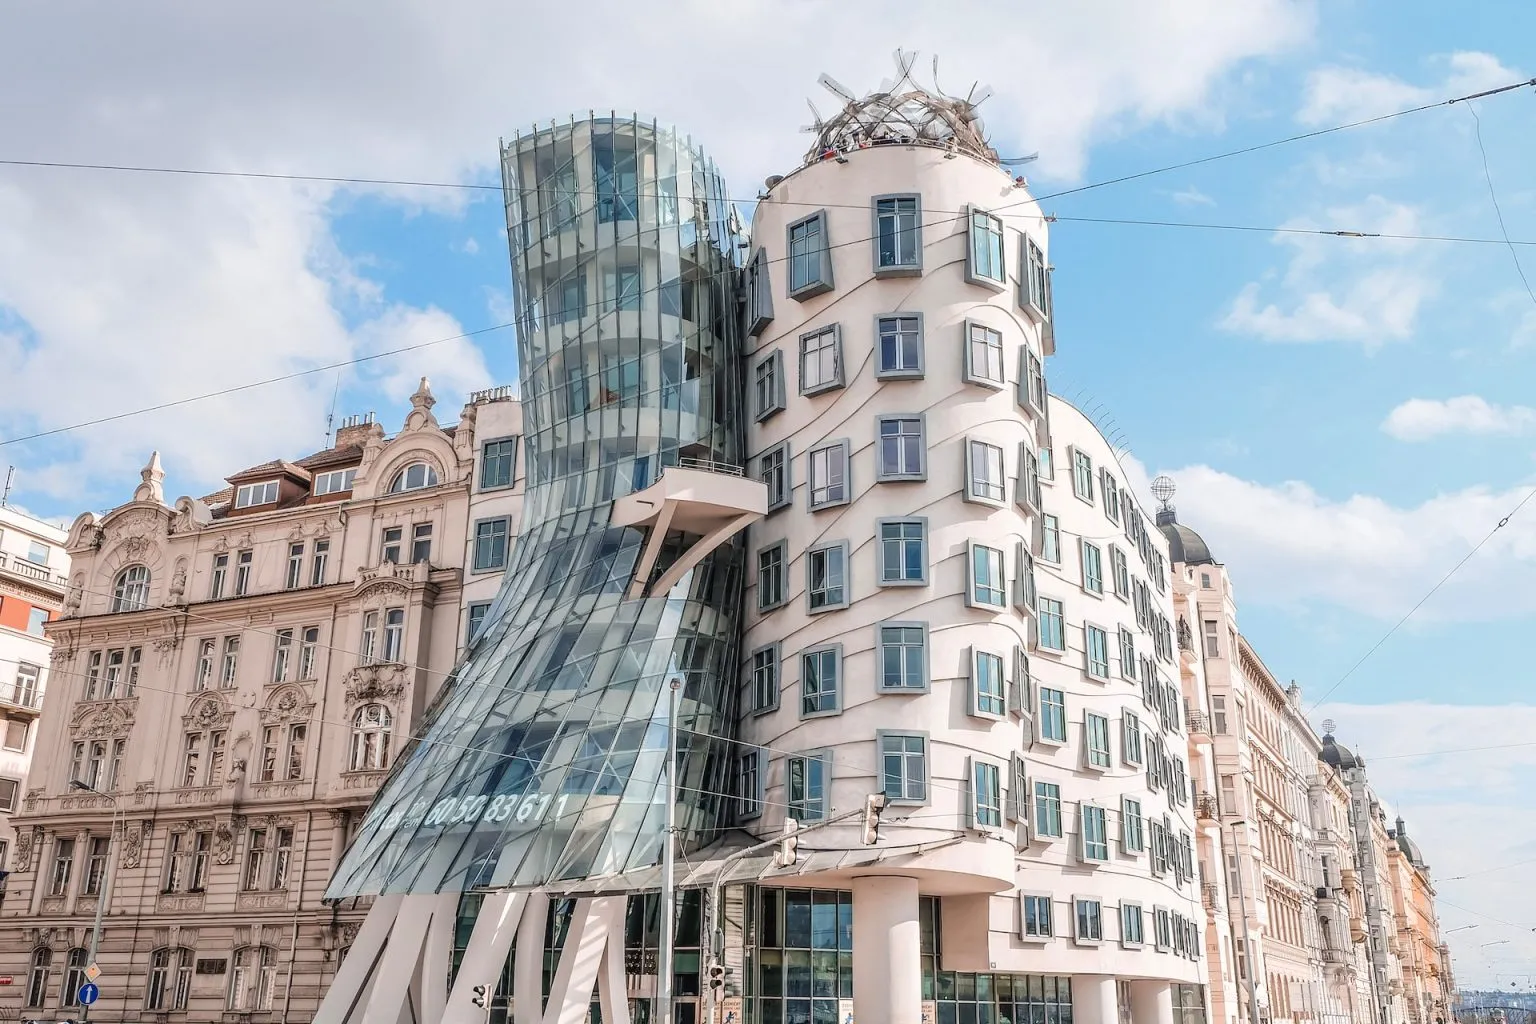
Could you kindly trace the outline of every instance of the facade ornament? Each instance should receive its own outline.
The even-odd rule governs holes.
[[[440,430],[440,426],[430,410],[437,402],[431,391],[429,378],[422,376],[417,391],[411,395],[412,411],[407,415],[402,431],[414,431],[427,429]]]
[[[29,814],[34,811],[38,803],[44,796],[45,790],[41,787],[35,787],[27,790],[24,800],[24,807]]]
[[[120,700],[107,707],[94,707],[87,705],[77,709],[71,727],[72,735],[82,739],[125,738],[132,730],[134,722],[133,714],[136,709],[136,700]]]
[[[187,570],[188,566],[188,559],[184,556],[177,558],[169,590],[170,603],[177,604],[182,603],[186,588],[188,576]]]
[[[20,830],[16,833],[15,842],[15,861],[13,871],[22,872],[29,870],[34,844],[37,840],[36,829],[31,830]]]
[[[234,833],[231,821],[217,823],[214,829],[214,841],[213,850],[216,863],[220,865],[229,865],[234,859]]]
[[[150,461],[141,471],[141,482],[135,490],[133,501],[138,502],[151,502],[162,505],[164,501],[163,488],[164,473],[158,450],[151,453]]]
[[[304,701],[302,692],[291,686],[287,686],[274,695],[267,705],[260,713],[261,720],[264,725],[272,725],[292,721],[305,721],[311,717],[315,707],[314,703]]]
[[[146,822],[130,822],[125,824],[125,829],[123,837],[123,866],[136,869],[139,865],[141,857],[142,843],[146,828]]]
[[[406,691],[403,666],[379,663],[359,666],[344,676],[344,699],[347,705],[382,701],[396,703],[402,698]]]
[[[61,613],[61,617],[71,617],[79,610],[84,588],[84,573],[76,573],[71,580],[63,605]]]
[[[175,507],[176,513],[170,525],[170,533],[174,535],[190,533],[207,526],[213,521],[211,511],[202,500],[188,497],[178,498]]]
[[[195,704],[183,718],[183,723],[189,727],[209,728],[214,725],[226,722],[233,717],[234,711],[226,707],[219,696],[210,695]]]

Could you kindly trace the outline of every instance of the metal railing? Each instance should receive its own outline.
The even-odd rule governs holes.
[[[1188,732],[1193,735],[1209,735],[1209,717],[1205,711],[1189,711],[1186,716]]]
[[[22,577],[60,587],[68,586],[66,578],[52,573],[48,568],[19,557],[0,553],[0,568]]]
[[[32,710],[39,710],[42,702],[42,691],[36,686],[20,686],[14,684],[8,687],[0,688],[0,703],[11,707]]]
[[[473,392],[469,396],[469,404],[474,405],[503,400],[516,400],[519,396],[518,385],[502,385]]]
[[[676,468],[694,469],[740,477],[744,475],[744,467],[734,464],[704,459],[682,457],[678,459]],[[664,467],[663,472],[669,467]]]
[[[1217,820],[1220,816],[1215,796],[1207,793],[1196,794],[1194,802],[1197,818],[1204,820]]]

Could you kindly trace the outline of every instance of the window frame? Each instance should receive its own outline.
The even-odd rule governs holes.
[[[1141,902],[1122,900],[1119,906],[1120,944],[1123,948],[1132,949],[1142,949],[1145,945],[1145,928],[1146,916]],[[1137,938],[1133,939],[1128,937],[1127,921],[1131,919],[1127,911],[1134,911],[1134,918],[1136,925]]]
[[[1066,632],[1065,606],[1061,600],[1042,593],[1038,596],[1038,609],[1035,632],[1036,638],[1035,649],[1058,655],[1065,655],[1069,647]],[[1046,643],[1047,626],[1051,621],[1059,624],[1060,647]],[[1048,612],[1045,606],[1048,601],[1055,606],[1054,612]]]
[[[1083,629],[1084,635],[1084,657],[1083,670],[1086,677],[1099,682],[1108,682],[1110,678],[1110,648],[1107,630],[1093,622],[1085,621]],[[1099,639],[1102,650],[1101,668],[1096,668],[1094,656],[1094,636]]]
[[[806,614],[815,615],[848,608],[852,602],[851,591],[851,555],[849,541],[839,540],[823,543],[807,548],[805,554],[806,576]],[[813,603],[815,594],[814,579],[816,557],[830,551],[838,551],[841,563],[842,578],[841,583],[841,597],[839,601],[818,606]]]
[[[766,247],[760,245],[743,270],[744,290],[747,298],[744,327],[744,335],[749,338],[756,338],[774,318],[771,278],[769,271],[770,263]]]
[[[778,641],[760,646],[749,652],[746,664],[751,703],[749,714],[754,716],[763,714],[779,709],[782,689],[782,644]],[[770,655],[765,667],[771,672],[771,684],[770,701],[759,703],[760,687],[758,659],[760,655]]]
[[[967,713],[972,717],[997,721],[1007,720],[1008,714],[1008,691],[1007,662],[1001,654],[973,645],[969,652],[969,701]],[[988,702],[995,701],[998,710],[991,710],[983,706],[982,669],[984,663],[988,665],[995,664],[997,689],[995,694],[986,694]]]
[[[1041,523],[1041,539],[1039,559],[1050,564],[1058,566],[1062,565],[1060,518],[1056,515],[1042,512],[1040,517]],[[1054,551],[1055,557],[1050,556],[1049,551]]]
[[[1020,308],[1030,315],[1035,322],[1042,324],[1048,321],[1050,308],[1046,282],[1049,275],[1049,267],[1042,248],[1036,244],[1027,232],[1020,231],[1020,269],[1017,301]]]
[[[788,579],[790,563],[789,559],[787,539],[782,539],[755,550],[753,563],[755,586],[757,593],[757,610],[760,615],[784,606],[788,601]],[[764,601],[763,572],[763,556],[775,550],[779,551],[779,569],[778,576],[779,592],[777,601],[769,602]]]
[[[1009,607],[1009,589],[1007,576],[1006,551],[974,540],[968,540],[966,551],[966,607],[989,611],[1007,611]],[[996,555],[996,564],[998,577],[995,588],[999,598],[995,603],[983,601],[978,598],[978,582],[976,574],[976,554],[979,549]]]
[[[513,539],[510,516],[496,516],[475,520],[471,534],[471,573],[504,572],[510,559]],[[481,562],[481,541],[480,530],[482,526],[493,526],[498,523],[504,526],[501,556],[500,562]],[[496,538],[493,536],[489,538],[493,546]]]
[[[520,445],[520,435],[515,434],[484,439],[480,445],[480,457],[478,461],[478,488],[481,493],[511,488],[515,486],[517,478],[517,464]],[[486,479],[488,464],[488,450],[494,445],[501,445],[511,443],[511,451],[507,467],[508,477],[505,483],[486,484]],[[497,459],[503,458],[502,454],[496,454]]]
[[[484,621],[493,603],[489,601],[480,601],[478,602],[470,602],[466,607],[465,642],[466,646],[478,639],[479,632],[484,626]]]
[[[962,379],[967,383],[976,385],[990,390],[1001,391],[1007,388],[1005,346],[1002,330],[975,319],[967,318],[962,325]],[[986,376],[976,365],[975,352],[978,342],[974,335],[978,330],[986,333],[980,344],[990,352],[995,350],[997,367],[997,377]]]
[[[767,760],[766,751],[760,747],[750,746],[744,752],[737,753],[734,768],[734,777],[736,792],[735,817],[738,822],[752,820],[761,817],[765,805]],[[751,764],[752,794],[745,793],[746,769],[747,763]]]
[[[1093,711],[1085,711],[1083,727],[1083,766],[1085,770],[1102,773],[1107,772],[1114,766],[1113,741],[1109,716]],[[1096,723],[1102,734],[1102,744],[1096,742],[1095,735]]]
[[[798,654],[800,689],[799,718],[803,720],[841,715],[844,704],[845,676],[843,664],[843,645],[839,643],[822,643],[803,649]],[[806,666],[808,657],[820,657],[831,654],[834,672],[831,707],[819,707],[814,710],[806,710]],[[827,691],[818,679],[817,700],[820,704]]]
[[[1110,567],[1110,576],[1113,594],[1123,602],[1131,600],[1131,580],[1127,553],[1115,543],[1108,543]]]
[[[1142,728],[1139,716],[1129,708],[1123,708],[1121,715],[1121,742],[1122,752],[1121,759],[1124,765],[1138,769],[1143,768],[1146,756],[1145,749],[1146,734]]]
[[[973,754],[967,756],[967,770],[966,779],[969,798],[967,827],[974,831],[997,832],[1004,828],[1004,807],[1003,768],[991,758]],[[995,785],[995,802],[983,803],[980,782],[983,769],[989,772]],[[995,813],[996,821],[983,820],[984,808],[989,819]]]
[[[1074,895],[1072,904],[1073,910],[1073,940],[1075,945],[1095,947],[1102,945],[1103,939],[1103,900],[1099,897],[1084,895]],[[1096,934],[1087,935],[1083,934],[1083,909],[1091,906],[1096,922]]]
[[[239,485],[236,489],[232,507],[239,510],[278,503],[280,495],[280,479],[274,478],[266,480]]]
[[[881,517],[876,519],[875,532],[877,571],[877,587],[905,587],[926,586],[930,580],[929,560],[928,517]],[[919,530],[918,542],[920,557],[920,576],[916,579],[887,579],[886,572],[888,565],[884,530],[887,525],[898,526],[916,525]],[[911,541],[904,537],[890,542],[903,547]]]
[[[922,380],[926,374],[926,343],[924,314],[920,312],[898,312],[876,314],[874,332],[875,349],[874,356],[875,379],[883,381],[892,380]],[[886,368],[884,364],[884,342],[886,321],[914,320],[916,324],[916,352],[917,362],[915,367]],[[901,332],[898,324],[896,335],[898,342],[897,352],[899,356]]]
[[[1030,823],[1029,834],[1032,841],[1043,841],[1047,842],[1064,839],[1061,786],[1059,782],[1037,778],[1032,781],[1030,789]],[[1054,823],[1054,831],[1047,831],[1041,827],[1042,801],[1050,801],[1043,806],[1051,807]],[[1054,793],[1042,793],[1042,787],[1050,788]]]
[[[930,625],[927,621],[905,620],[884,620],[874,624],[875,641],[874,646],[877,662],[875,673],[875,691],[880,694],[924,694],[931,691],[931,652]],[[886,643],[884,631],[888,629],[917,629],[921,631],[921,681],[919,686],[891,686],[886,683],[885,658]],[[903,649],[909,645],[902,644]]]
[[[1020,347],[1019,375],[1016,384],[1016,404],[1033,418],[1042,422],[1046,417],[1046,407],[1048,400],[1048,388],[1041,359],[1035,355],[1027,340]]]
[[[851,476],[851,444],[847,438],[824,442],[808,450],[806,455],[807,469],[807,511],[814,511],[846,505],[851,502],[852,487]],[[815,498],[817,487],[815,468],[816,457],[821,453],[838,451],[837,457],[842,467],[842,493],[840,497],[824,499],[818,502]],[[829,455],[828,468],[829,473],[832,465]],[[822,487],[823,491],[831,487]]]
[[[1102,548],[1085,538],[1079,538],[1079,549],[1081,576],[1080,586],[1083,592],[1097,598],[1104,597],[1104,561]],[[1090,572],[1090,562],[1092,562],[1097,572]],[[1093,557],[1090,559],[1090,551]]]
[[[1090,865],[1109,863],[1111,857],[1111,841],[1109,833],[1109,816],[1107,808],[1093,800],[1083,800],[1078,802],[1078,862]],[[1097,835],[1094,840],[1093,849],[1090,850],[1089,823],[1092,819],[1097,821]],[[1097,855],[1102,849],[1102,856]]]
[[[792,300],[803,301],[834,289],[834,274],[830,252],[829,221],[826,209],[821,209],[787,223],[785,237],[786,293]],[[794,285],[794,265],[796,258],[794,235],[796,229],[802,228],[812,222],[818,222],[819,242],[817,249],[817,274],[798,287]]]
[[[1121,841],[1120,845],[1122,854],[1134,857],[1141,855],[1146,849],[1146,815],[1141,798],[1122,794],[1120,802]],[[1135,804],[1135,814],[1131,815],[1129,805]],[[1133,820],[1136,824],[1134,831],[1129,827]]]
[[[1053,894],[1043,891],[1033,891],[1019,890],[1020,907],[1020,921],[1018,938],[1024,943],[1045,943],[1057,937],[1054,922],[1054,903]],[[1044,930],[1037,929],[1032,933],[1028,930],[1030,906],[1025,901],[1033,901],[1036,909],[1044,907]],[[1037,924],[1041,919],[1037,912],[1036,917]]]
[[[1064,746],[1068,742],[1069,726],[1066,710],[1066,691],[1059,688],[1036,685],[1036,691],[1038,708],[1035,717],[1036,722],[1035,737],[1037,743],[1047,744],[1059,747]],[[1053,716],[1047,716],[1047,704],[1060,710],[1059,735],[1054,728],[1056,724]],[[1048,700],[1047,695],[1055,695],[1059,700]],[[1048,725],[1053,730],[1047,733]],[[1047,722],[1048,717],[1052,718],[1052,722]]]
[[[964,478],[963,497],[965,501],[997,508],[1007,508],[1008,481],[1004,447],[985,439],[966,435],[964,439]],[[978,455],[977,446],[987,449],[979,457],[990,458],[992,453],[996,453],[996,466],[999,478],[996,485],[997,497],[978,491],[976,471]]]
[[[1006,236],[1002,218],[990,210],[974,204],[966,204],[966,252],[965,279],[967,283],[978,285],[997,291],[1006,290],[1008,271],[1006,253]],[[990,223],[987,231],[988,237],[996,237],[996,250],[998,277],[981,274],[977,266],[977,238],[978,226],[976,222],[978,217],[985,217]]]
[[[785,795],[786,817],[803,822],[824,820],[827,816],[830,797],[832,760],[830,751],[822,748],[787,755],[785,759]],[[812,761],[816,762],[820,776],[819,782],[820,794],[815,800],[814,817],[803,813],[811,802],[809,795],[810,782],[808,769]],[[805,766],[802,770],[802,780],[805,784],[805,792],[797,802],[792,795],[793,765],[798,761]],[[802,813],[796,815],[797,803]]]
[[[926,806],[932,802],[932,764],[930,734],[925,730],[877,729],[875,735],[880,791],[886,795],[886,806]],[[900,756],[902,764],[901,778],[904,794],[910,788],[907,770],[910,752],[905,750],[896,755],[890,755],[885,749],[886,739],[919,739],[922,748],[919,755],[922,759],[921,797],[892,797],[886,788],[886,756]]]
[[[797,382],[798,394],[803,397],[811,397],[845,387],[847,378],[840,324],[833,322],[799,334],[797,344]],[[806,370],[807,345],[825,336],[830,336],[833,365],[831,377],[808,386]]]
[[[1068,450],[1072,489],[1074,496],[1089,505],[1096,505],[1094,465],[1091,455],[1074,445],[1069,445]],[[1081,478],[1079,472],[1080,467],[1086,469],[1086,478]]]
[[[872,275],[877,278],[919,276],[923,271],[923,230],[921,194],[910,192],[877,194],[871,197],[871,245]],[[893,229],[898,239],[897,249],[900,249],[899,238],[909,231],[913,239],[915,252],[915,262],[884,265],[881,260],[881,201],[912,200],[914,204],[914,226],[910,229],[902,229],[899,225],[900,214],[894,210],[889,214],[897,219],[897,226]]]
[[[880,483],[918,481],[926,481],[928,476],[928,458],[926,413],[881,413],[876,416],[875,447],[874,455],[875,469],[875,482]],[[883,429],[888,422],[902,423],[916,421],[918,430],[918,468],[914,471],[885,472],[884,448],[886,439]],[[896,434],[895,438],[906,438],[907,434]]]
[[[783,349],[775,348],[758,359],[753,365],[752,392],[754,408],[754,421],[760,423],[787,408],[787,401],[784,371]],[[767,376],[763,376],[766,368]]]
[[[1043,509],[1043,496],[1037,449],[1032,441],[1023,441],[1018,444],[1019,454],[1018,471],[1015,484],[1015,503],[1032,516],[1040,514]]]
[[[789,441],[785,440],[763,450],[757,457],[757,474],[755,479],[765,484],[768,492],[768,505],[767,510],[769,514],[792,504],[794,486],[792,470],[792,454]],[[782,494],[775,501],[774,488],[764,477],[766,461],[773,456],[780,456],[782,460],[783,488]]]

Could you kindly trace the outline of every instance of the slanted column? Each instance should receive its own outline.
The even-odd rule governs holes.
[[[1087,975],[1074,975],[1071,980],[1073,1015],[1074,1024],[1118,1024],[1118,1007],[1116,981],[1115,976]],[[1144,1024],[1138,1020],[1134,1024]]]
[[[1133,1024],[1173,1024],[1174,1017],[1170,982],[1157,980],[1138,980],[1130,982],[1131,1010]]]
[[[913,878],[884,876],[854,879],[853,886],[853,983],[855,1020],[876,1024],[921,1024],[921,959],[918,882]]]

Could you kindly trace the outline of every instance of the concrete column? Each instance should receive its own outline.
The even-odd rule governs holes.
[[[1115,976],[1089,975],[1073,975],[1071,985],[1074,1024],[1118,1024],[1118,1010],[1116,980]],[[1143,1024],[1139,1019],[1134,1024]]]
[[[921,1024],[921,960],[918,882],[911,878],[885,876],[854,879],[853,884],[853,980],[855,1020],[864,1024]]]
[[[1171,982],[1159,980],[1137,980],[1130,982],[1131,1013],[1133,1024],[1173,1024],[1174,1017],[1172,999]]]

